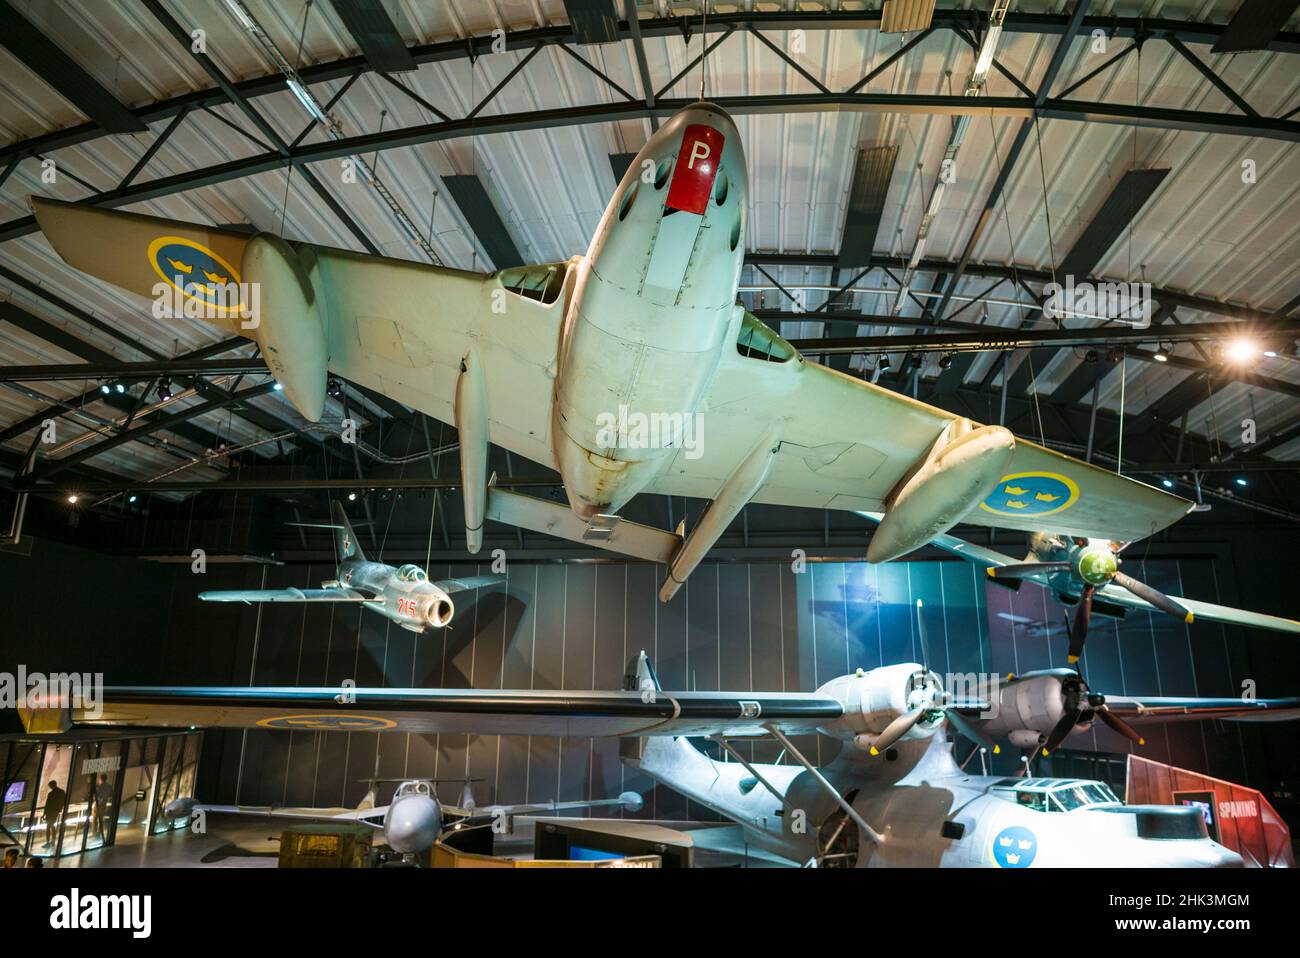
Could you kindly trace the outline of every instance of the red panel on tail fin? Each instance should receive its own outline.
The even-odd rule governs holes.
[[[686,127],[669,190],[666,205],[670,208],[702,215],[706,208],[717,172],[725,139],[719,130],[703,124],[693,124]]]

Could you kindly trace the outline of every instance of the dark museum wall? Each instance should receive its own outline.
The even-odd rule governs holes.
[[[460,602],[451,630],[422,638],[352,607],[206,605],[194,599],[201,589],[316,585],[334,576],[332,565],[214,564],[200,577],[187,566],[111,557],[37,539],[31,557],[0,553],[4,668],[103,670],[107,683],[336,685],[353,678],[357,685],[617,689],[627,660],[642,648],[651,654],[665,688],[810,690],[846,671],[919,658],[913,604],[921,598],[935,671],[1013,673],[1064,665],[1065,634],[1061,610],[1045,591],[1028,584],[1016,593],[988,583],[981,568],[952,559],[890,563],[811,562],[798,574],[785,562],[705,563],[668,606],[656,602],[662,569],[626,562],[511,563],[507,586]],[[365,776],[475,777],[479,804],[613,796],[626,788],[646,792],[648,817],[701,817],[699,808],[622,768],[615,740],[228,731],[208,734],[199,791],[204,799],[254,804],[351,805],[363,797]],[[1262,698],[1300,691],[1300,653],[1288,637],[1135,613],[1121,623],[1096,616],[1082,668],[1092,688],[1113,694],[1229,696],[1253,679]],[[1300,608],[1285,544],[1243,538],[1210,545],[1159,544],[1129,558],[1125,571],[1165,591],[1296,616]],[[1151,728],[1142,755],[1276,793],[1300,779],[1294,726],[1202,723]],[[1068,747],[1124,754],[1129,743],[1104,728],[1070,740]],[[430,577],[488,571],[487,565],[434,565]],[[995,770],[1014,773],[1017,757],[1007,749]],[[1002,536],[998,546],[1011,554],[1023,550],[1018,537]],[[450,781],[439,788],[443,800],[457,800],[460,787]],[[772,761],[776,749],[756,743],[754,757]],[[825,760],[834,744],[824,739],[815,746]]]

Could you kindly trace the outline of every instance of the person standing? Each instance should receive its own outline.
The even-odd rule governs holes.
[[[66,802],[66,792],[58,786],[57,781],[51,780],[48,784],[48,791],[44,805],[42,818],[45,826],[43,849],[51,847],[53,838],[58,827]]]
[[[111,813],[114,790],[105,773],[101,773],[98,777],[98,782],[94,789],[93,794],[95,809],[95,832],[105,838],[109,831],[108,819]]]

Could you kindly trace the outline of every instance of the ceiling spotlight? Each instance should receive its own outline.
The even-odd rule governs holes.
[[[126,392],[126,388],[124,384],[120,382],[114,383],[114,389],[117,393],[121,394]]]
[[[128,503],[135,503],[139,497],[135,494],[131,494],[128,498]]]
[[[355,501],[357,497],[356,492],[350,492],[347,497],[349,501]]]
[[[1167,489],[1171,489],[1174,487],[1174,483],[1171,479],[1165,478],[1162,482],[1163,487]]]
[[[1276,350],[1269,349],[1264,351],[1263,355],[1268,358],[1275,358],[1279,355]]]
[[[1234,363],[1246,363],[1256,359],[1260,352],[1259,348],[1255,342],[1247,338],[1242,337],[1231,341],[1224,349],[1224,358],[1228,361]]]
[[[170,401],[173,397],[170,380],[165,377],[159,385],[157,392],[159,399],[164,402]]]
[[[887,354],[881,354],[878,365],[881,370],[887,370],[891,368],[891,362]]]
[[[1097,363],[1099,356],[1097,350],[1093,349],[1088,349],[1084,356],[1084,361],[1088,363]]]
[[[1169,358],[1169,353],[1162,347],[1157,347],[1157,348],[1153,355],[1154,360],[1161,363],[1167,363]]]
[[[952,354],[945,354],[940,357],[938,364],[941,370],[946,370],[952,367],[953,359]]]
[[[274,391],[282,391],[283,388],[281,383],[277,381],[273,387]]]
[[[67,502],[74,505],[79,501],[79,497],[76,493],[67,495]]]
[[[341,398],[343,394],[343,384],[337,379],[332,377],[327,380],[327,394],[333,398]]]
[[[1243,487],[1247,486],[1247,480],[1243,477],[1236,477],[1235,482],[1238,486]]]
[[[101,393],[105,394],[109,394],[111,391],[111,386],[107,383],[101,383],[100,388]]]

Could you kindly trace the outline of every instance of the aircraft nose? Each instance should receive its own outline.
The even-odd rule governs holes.
[[[386,842],[393,850],[402,853],[419,853],[429,849],[439,833],[440,812],[435,802],[423,796],[413,796],[394,805],[384,829]]]

